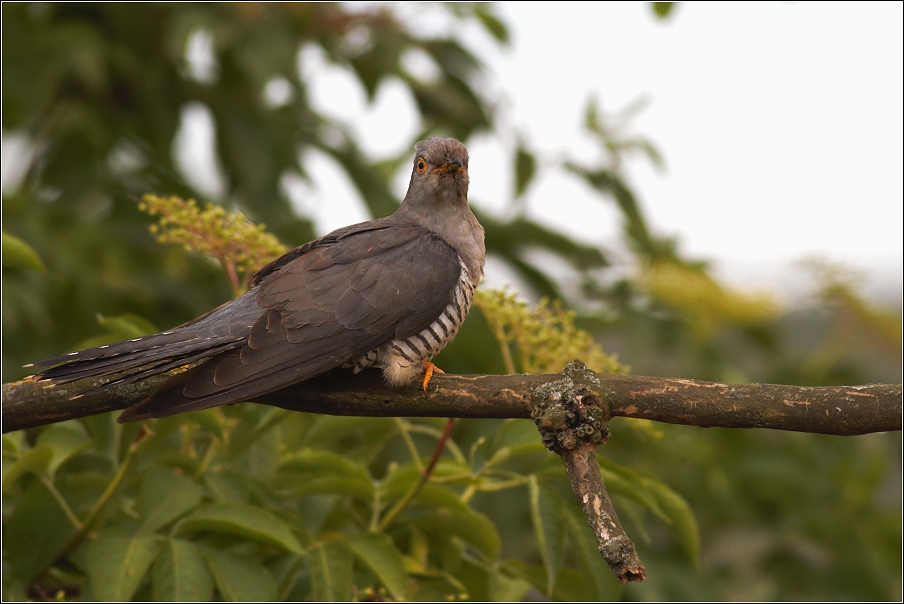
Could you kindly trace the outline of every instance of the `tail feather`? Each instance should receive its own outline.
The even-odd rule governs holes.
[[[118,424],[152,418],[161,418],[183,413],[239,402],[268,393],[309,378],[335,366],[329,359],[324,358],[308,367],[306,372],[296,372],[297,367],[289,363],[262,374],[258,380],[215,391],[199,397],[186,397],[185,392],[186,386],[197,381],[212,380],[218,360],[214,359],[192,368],[169,381],[147,398],[127,409],[117,419]],[[226,353],[231,355],[237,352]]]
[[[64,363],[68,365],[78,362],[85,362],[100,359],[108,359],[125,355],[145,352],[149,350],[183,342],[188,338],[194,337],[191,331],[176,330],[169,331],[133,339],[93,347],[46,359],[25,366],[28,367],[34,366],[47,367]]]
[[[114,352],[108,357],[96,357],[83,359],[78,357],[68,363],[50,368],[38,374],[41,379],[50,379],[63,383],[110,374],[114,374],[145,366],[171,365],[170,361],[179,360],[189,357],[205,357],[221,350],[241,345],[245,337],[228,336],[221,338],[191,338],[184,341],[167,344],[152,344],[149,348],[137,350],[133,348],[128,352]],[[156,373],[167,370],[159,369]],[[178,362],[176,366],[186,363]]]
[[[256,291],[251,291],[221,306],[207,314],[181,326],[163,332],[129,340],[94,347],[39,361],[28,366],[50,367],[37,374],[37,378],[66,383],[87,378],[110,375],[116,379],[98,388],[103,389],[114,384],[125,383],[154,375],[241,346],[246,340],[261,310],[256,301]]]
[[[197,362],[242,345],[242,341],[234,342],[230,341],[215,347],[206,348],[193,354],[182,355],[175,359],[170,358],[165,361],[149,366],[131,367],[137,371],[129,372],[117,378],[83,392],[82,395],[96,393],[116,385],[132,383],[161,373]],[[80,378],[57,380],[62,382],[73,381]],[[98,375],[110,374],[110,371],[102,371]]]

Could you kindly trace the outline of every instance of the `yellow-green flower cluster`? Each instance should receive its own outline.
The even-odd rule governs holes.
[[[509,373],[519,372],[537,374],[559,372],[571,359],[580,358],[588,368],[599,373],[627,373],[629,368],[619,363],[616,356],[607,354],[588,332],[577,327],[574,322],[575,313],[564,309],[558,301],[541,300],[533,310],[524,302],[517,300],[516,295],[503,290],[478,290],[474,305],[484,314],[498,341]]]
[[[174,243],[182,245],[186,251],[202,253],[218,260],[223,266],[236,290],[240,289],[240,278],[256,271],[267,263],[288,250],[271,234],[266,232],[264,225],[252,223],[240,212],[227,212],[223,207],[208,203],[202,210],[194,199],[185,200],[177,196],[160,196],[149,194],[142,198],[138,208],[159,219],[149,228],[160,243]]]
[[[653,262],[642,268],[638,280],[652,297],[682,312],[688,319],[694,334],[702,340],[707,340],[713,337],[718,327],[725,324],[746,326],[759,325],[775,319],[778,313],[778,305],[768,295],[755,295],[739,292],[721,285],[702,269],[673,261]]]

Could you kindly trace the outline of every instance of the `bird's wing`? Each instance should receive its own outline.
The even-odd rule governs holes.
[[[245,400],[309,378],[349,362],[395,338],[405,338],[420,332],[436,319],[451,300],[462,269],[456,252],[434,233],[421,227],[389,225],[373,230],[354,232],[304,251],[263,278],[257,289],[257,303],[264,311],[251,327],[248,339],[240,349],[225,352],[178,377],[124,414],[119,421],[165,416]]]

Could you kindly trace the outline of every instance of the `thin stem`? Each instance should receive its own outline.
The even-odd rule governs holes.
[[[62,548],[56,559],[62,558],[75,548],[86,536],[100,516],[105,507],[113,497],[125,478],[137,451],[154,433],[142,426],[143,434],[131,444],[117,472],[103,493],[89,512],[85,520],[74,535]]]
[[[442,431],[431,426],[412,424],[409,427],[409,433],[419,433],[442,439]],[[467,463],[467,459],[458,446],[452,441],[449,439],[445,445],[456,460],[464,464]]]
[[[221,441],[215,437],[211,436],[209,444],[200,462],[197,470],[195,474],[195,478],[198,479],[202,478],[209,468],[211,462],[221,447]]]
[[[77,530],[81,530],[83,525],[76,515],[65,500],[60,492],[55,487],[50,479],[43,472],[39,474],[39,478],[48,490],[57,501],[69,520]]]
[[[410,435],[410,427],[407,422],[399,418],[393,418],[399,429],[399,431],[408,448],[414,462],[419,472],[423,472],[423,468],[418,451]]]
[[[382,505],[381,489],[377,488],[374,493],[374,498],[372,508],[371,521],[370,521],[368,530],[371,532],[379,532],[379,515]]]
[[[226,272],[233,290],[233,297],[236,298],[244,293],[238,278],[238,276],[235,264],[224,256],[219,257],[220,262]]]
[[[386,530],[394,520],[416,496],[423,487],[430,479],[437,463],[451,435],[452,428],[454,425],[454,418],[449,418],[441,437],[436,447],[433,455],[427,467],[422,470],[420,478],[396,503],[382,519],[377,527],[377,532],[382,532]]]
[[[494,330],[496,337],[499,342],[501,351],[507,374],[512,374],[516,373],[515,365],[511,353],[509,345],[509,341],[504,330],[501,326]]]

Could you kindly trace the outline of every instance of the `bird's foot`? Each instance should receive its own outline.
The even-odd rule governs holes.
[[[422,361],[425,368],[424,379],[423,377],[422,387],[424,394],[427,395],[429,383],[434,373],[439,373],[441,374],[445,372],[429,361]]]

